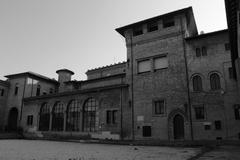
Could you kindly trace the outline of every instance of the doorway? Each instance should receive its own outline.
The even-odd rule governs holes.
[[[18,112],[17,108],[13,107],[15,108],[11,108],[9,112],[8,121],[8,131],[16,131],[17,129],[18,114]]]
[[[173,124],[174,128],[173,126],[174,132],[174,139],[179,140],[184,139],[184,120],[183,116],[182,116],[178,114],[174,117],[173,122]]]

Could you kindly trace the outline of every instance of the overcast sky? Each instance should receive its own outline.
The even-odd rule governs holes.
[[[5,79],[3,75],[13,74],[22,72],[31,71],[53,78],[57,78],[55,71],[62,68],[66,68],[76,72],[72,79],[86,79],[85,72],[90,69],[126,60],[126,49],[124,39],[114,29],[132,23],[186,7],[192,6],[198,29],[198,31],[210,32],[227,28],[224,4],[224,0],[0,0],[0,79]]]

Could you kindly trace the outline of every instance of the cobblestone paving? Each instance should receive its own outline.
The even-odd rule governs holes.
[[[185,160],[195,155],[200,152],[200,148],[185,148],[163,147],[139,146],[120,145],[100,144],[89,144],[83,143],[63,142],[45,141],[33,140],[0,140],[0,160]]]

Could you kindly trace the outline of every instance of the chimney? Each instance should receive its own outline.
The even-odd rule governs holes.
[[[74,72],[70,71],[72,70],[64,69],[59,69],[61,70],[57,70],[56,72],[58,75],[58,81],[60,85],[59,86],[59,92],[64,92],[65,90],[65,86],[66,86],[64,82],[72,81],[71,80],[71,76],[74,75]]]

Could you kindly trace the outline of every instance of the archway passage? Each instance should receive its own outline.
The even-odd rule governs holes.
[[[17,129],[17,124],[18,116],[18,112],[17,108],[11,108],[9,113],[8,120],[8,131],[16,131]]]
[[[42,108],[41,106],[39,117],[40,115],[39,120],[39,130],[42,131],[47,131],[49,130],[50,116],[50,106],[46,103],[42,104]]]
[[[98,109],[98,104],[97,100],[93,98],[90,98],[86,101],[85,101],[83,109],[83,131],[88,132],[96,132],[97,130],[97,126],[98,122],[97,121],[98,117],[97,113]]]
[[[179,139],[184,139],[184,119],[181,115],[177,114],[174,118],[173,121],[174,135],[174,139],[181,140]]]

